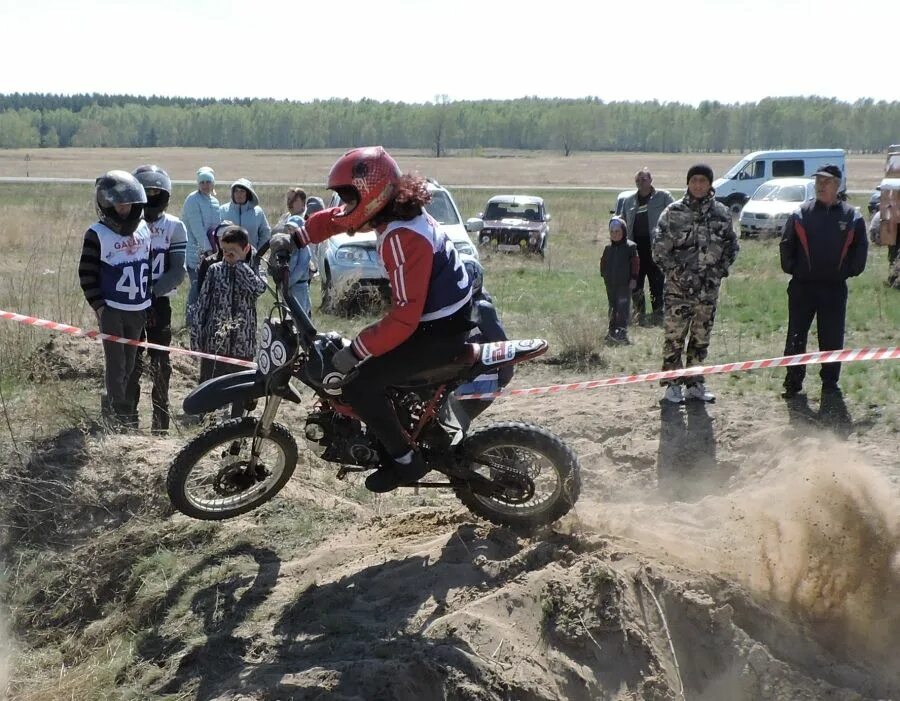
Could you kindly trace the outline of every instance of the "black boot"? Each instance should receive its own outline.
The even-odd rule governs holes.
[[[413,451],[412,460],[407,464],[400,463],[395,460],[384,460],[381,467],[366,478],[365,485],[368,490],[377,493],[383,493],[391,491],[401,486],[408,486],[414,484],[427,474],[430,470],[418,452]]]

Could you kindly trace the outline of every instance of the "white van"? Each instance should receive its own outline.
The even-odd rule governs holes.
[[[716,199],[725,204],[737,215],[759,186],[770,179],[789,177],[810,177],[821,167],[827,164],[837,165],[843,173],[842,190],[846,189],[845,151],[841,149],[807,149],[803,150],[789,150],[759,151],[748,154],[713,183],[716,193]]]

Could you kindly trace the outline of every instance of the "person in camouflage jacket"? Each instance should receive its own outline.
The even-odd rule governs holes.
[[[701,364],[706,358],[716,310],[721,280],[727,276],[739,250],[730,212],[725,206],[715,200],[712,168],[703,164],[690,167],[687,176],[687,191],[682,199],[669,205],[661,215],[655,232],[652,251],[654,260],[665,276],[664,295],[664,329],[663,370],[681,369],[685,342],[688,337],[687,366]],[[662,382],[666,388],[665,400],[680,404],[685,398],[711,401],[715,398],[706,390],[702,376]]]

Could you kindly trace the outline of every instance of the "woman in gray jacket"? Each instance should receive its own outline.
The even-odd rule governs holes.
[[[252,247],[258,250],[271,238],[271,229],[264,212],[259,203],[259,199],[250,180],[241,177],[232,184],[230,202],[220,206],[220,216],[223,221],[228,220],[245,229],[248,233],[250,241]]]

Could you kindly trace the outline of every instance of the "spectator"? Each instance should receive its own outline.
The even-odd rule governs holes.
[[[232,184],[230,202],[220,207],[220,219],[232,221],[238,226],[244,228],[248,233],[250,245],[257,250],[267,243],[271,235],[271,230],[265,214],[259,203],[259,199],[250,180],[241,177]]]
[[[199,291],[197,280],[197,271],[202,254],[206,251],[206,231],[220,223],[221,219],[218,200],[215,195],[215,175],[213,169],[204,165],[196,173],[198,189],[188,195],[183,205],[182,216],[187,233],[186,266],[190,285],[185,312],[185,323],[190,329],[192,311],[197,302]]]
[[[715,199],[713,170],[707,165],[699,164],[691,167],[687,174],[687,191],[682,200],[670,204],[660,217],[653,241],[653,258],[664,274],[664,330],[663,371],[681,368],[685,341],[688,336],[686,366],[701,364],[706,358],[715,316],[721,280],[727,276],[739,250],[729,210]],[[680,404],[685,398],[714,402],[714,395],[707,391],[702,375],[661,382],[666,388],[664,400]]]
[[[145,165],[137,168],[133,174],[145,189],[147,200],[143,213],[143,218],[151,233],[151,305],[148,311],[145,336],[150,343],[169,346],[172,340],[170,299],[185,276],[186,229],[180,219],[166,212],[172,189],[171,180],[165,171],[154,165]],[[152,380],[152,402],[151,433],[165,435],[169,427],[169,404],[168,400],[171,371],[169,352],[150,348],[147,352]],[[135,364],[129,379],[127,393],[131,405],[129,425],[138,428],[138,407],[140,395],[140,381],[144,366],[143,362],[144,348],[139,348],[136,353]]]
[[[252,360],[256,351],[257,319],[256,301],[266,288],[266,283],[257,271],[254,256],[255,251],[249,241],[248,232],[240,226],[232,225],[222,229],[219,237],[222,259],[210,265],[204,277],[192,329],[192,347],[204,352],[246,360]],[[211,378],[239,371],[239,366],[203,358],[201,362],[201,383]],[[239,416],[243,408],[238,403],[232,406],[232,416]]]
[[[494,305],[492,297],[483,286],[484,270],[478,260],[468,255],[460,255],[472,285],[472,322],[475,326],[468,338],[469,343],[485,343],[507,341],[507,335]],[[471,382],[458,387],[455,393],[459,395],[496,392],[501,390],[508,385],[514,374],[514,366],[508,365],[496,371],[480,375]],[[468,424],[489,407],[493,400],[474,400],[464,400],[463,405]]]
[[[865,268],[868,245],[864,221],[854,208],[841,200],[838,193],[843,175],[838,166],[829,164],[814,174],[816,196],[801,205],[787,220],[780,244],[780,258],[783,271],[792,276],[788,286],[788,329],[784,355],[806,353],[808,334],[813,318],[817,319],[818,350],[835,350],[843,347],[848,291],[846,279],[861,274]],[[805,366],[789,366],[784,383],[784,398],[793,398],[801,392],[806,370]],[[820,374],[823,393],[839,393],[840,362],[821,365]]]
[[[299,216],[304,220],[306,216],[306,210],[307,196],[305,191],[299,187],[292,187],[287,190],[286,201],[287,211],[282,215],[273,230],[275,232],[283,232],[285,225],[290,217],[295,216]]]
[[[636,243],[628,239],[625,220],[620,217],[613,217],[608,224],[610,243],[604,248],[601,258],[600,269],[605,285],[608,302],[609,325],[605,341],[616,344],[629,343],[627,332],[631,295],[637,286],[640,264],[640,260]]]
[[[635,317],[641,325],[661,325],[663,318],[663,294],[664,280],[662,272],[653,260],[652,251],[652,236],[657,226],[659,218],[665,208],[674,201],[669,191],[655,189],[652,185],[652,175],[646,167],[635,174],[635,184],[638,190],[623,201],[621,213],[629,236],[636,244],[640,262],[640,267],[635,288],[632,294]],[[645,278],[649,284],[651,307],[651,315],[646,317]]]
[[[311,260],[311,252],[308,246],[297,248],[291,255],[289,273],[289,291],[304,311],[311,316],[311,304],[309,288],[312,273]],[[289,218],[283,227],[285,233],[295,235],[304,224],[303,218],[299,215],[294,215]]]
[[[86,300],[96,314],[101,332],[139,341],[143,333],[147,309],[150,305],[151,233],[141,217],[147,199],[143,186],[128,172],[113,169],[96,179],[95,186],[95,202],[98,220],[85,232],[79,266],[80,284]],[[131,408],[125,391],[135,363],[137,347],[104,340],[105,378],[105,394],[101,400],[101,413],[109,428],[118,429],[127,425]]]

